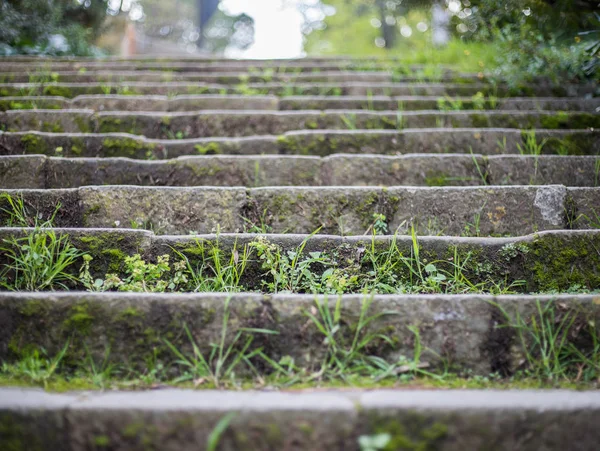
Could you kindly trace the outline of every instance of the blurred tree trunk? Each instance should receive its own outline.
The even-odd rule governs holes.
[[[396,30],[395,23],[391,25],[387,23],[386,18],[389,14],[387,10],[386,4],[386,0],[377,0],[377,6],[379,11],[380,19],[382,26],[382,36],[385,42],[385,48],[393,48],[395,43],[396,34]]]

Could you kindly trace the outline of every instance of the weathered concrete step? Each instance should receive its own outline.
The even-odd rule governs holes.
[[[280,96],[315,95],[338,96],[345,95],[358,96],[473,96],[480,92],[486,96],[498,96],[581,97],[595,95],[598,88],[594,85],[568,85],[554,86],[539,84],[512,88],[484,83],[391,83],[369,82],[293,83],[249,83],[235,86],[224,84],[214,84],[198,82],[132,82],[92,83],[0,83],[0,97],[41,95],[71,97],[88,94],[170,95],[199,94],[234,94],[257,95],[274,94]]]
[[[92,110],[80,109],[65,110],[12,110],[0,113],[0,127],[7,131],[82,132],[116,133],[121,132],[161,139],[200,137],[227,137],[278,134],[296,130],[314,129],[389,129],[445,127],[459,128],[468,127],[482,128],[499,127],[526,129],[538,128],[547,129],[589,129],[600,128],[600,115],[586,112],[494,111],[427,111],[377,112],[354,110],[298,111],[255,111],[205,110],[193,112],[131,112],[113,111],[96,113]]]
[[[185,72],[133,70],[125,71],[108,70],[41,72],[0,72],[0,83],[22,83],[46,81],[75,83],[114,82],[134,81],[149,82],[186,81],[225,84],[232,84],[265,82],[269,81],[304,82],[350,82],[354,81],[387,82],[397,81],[410,82],[442,81],[467,83],[484,81],[485,77],[471,73],[461,73],[441,72],[437,75],[399,75],[392,71],[366,71],[354,70],[348,71],[290,72],[277,72],[274,68],[236,73],[232,72]]]
[[[365,451],[359,444],[360,437],[388,433],[392,444],[399,443],[402,449],[407,446],[446,451],[478,449],[492,445],[497,449],[560,451],[566,449],[594,451],[600,438],[596,423],[600,407],[600,394],[594,392],[548,391],[450,391],[424,390],[327,391],[288,393],[165,390],[141,392],[128,392],[48,394],[40,390],[2,389],[0,393],[0,414],[10,428],[4,435],[18,449],[33,444],[41,451],[75,451],[105,448],[116,450],[143,451],[150,446],[166,451],[189,451],[203,449],[211,435],[228,413],[233,414],[218,442],[218,449],[225,451],[237,450],[260,451],[275,449],[292,449],[302,451]]]
[[[194,186],[375,186],[404,185],[419,186],[520,185],[535,185],[558,184],[569,186],[600,187],[600,156],[541,156],[529,155],[509,156],[503,155],[487,157],[476,154],[412,154],[397,156],[335,154],[327,157],[276,155],[244,156],[202,156],[180,157],[173,160],[143,161],[126,158],[81,158],[47,157],[43,155],[0,156],[0,188],[72,188],[90,185]]]
[[[123,133],[89,134],[76,133],[20,132],[0,132],[0,155],[43,154],[51,156],[78,157],[125,157],[139,159],[164,159],[182,156],[218,154],[233,155],[285,154],[292,155],[316,155],[325,156],[338,153],[367,154],[418,154],[471,153],[486,155],[509,154],[520,154],[517,144],[524,150],[528,135],[519,129],[439,129],[374,130],[329,130],[288,132],[278,136],[257,136],[234,138],[206,138],[159,140]],[[539,145],[543,144],[541,154],[600,155],[600,130],[534,130]]]
[[[419,255],[415,257],[415,242],[411,236],[363,236],[345,237],[326,235],[274,235],[236,234],[161,236],[141,230],[93,229],[52,229],[59,236],[68,236],[72,244],[92,257],[89,269],[92,277],[104,279],[107,273],[117,273],[124,277],[124,257],[139,253],[147,262],[155,262],[159,256],[169,255],[172,262],[180,259],[175,250],[183,253],[201,277],[214,278],[215,253],[211,251],[218,248],[223,268],[237,261],[235,269],[239,275],[238,288],[247,291],[272,291],[265,283],[273,283],[273,277],[257,254],[257,243],[283,255],[298,253],[298,262],[318,255],[325,264],[310,265],[313,280],[329,280],[325,270],[334,269],[339,277],[356,276],[355,282],[346,279],[346,284],[328,288],[321,288],[318,292],[363,294],[363,285],[368,292],[383,293],[403,293],[410,289],[423,293],[435,291],[430,285],[425,266],[432,262],[440,273],[453,275],[459,285],[470,292],[493,293],[508,289],[514,292],[555,294],[569,290],[600,291],[600,230],[548,231],[517,238],[478,238],[420,237],[418,241]],[[0,235],[4,247],[12,246],[8,240],[34,233],[37,229],[1,228]],[[452,292],[452,281],[449,285],[439,282],[441,292]],[[380,271],[386,271],[374,281],[373,266],[376,262]],[[314,291],[295,284],[289,290],[296,292]],[[53,205],[49,205],[40,215],[47,217],[54,213]],[[9,272],[5,275],[7,283],[12,283],[14,274]],[[0,257],[1,266],[9,262],[4,252]],[[79,275],[79,265],[73,265],[72,272]],[[84,287],[70,284],[71,290]],[[420,271],[423,279],[414,275]],[[383,285],[375,284],[382,279]]]
[[[209,233],[218,229],[223,232],[241,231],[249,222],[267,227],[275,233],[311,233],[320,228],[322,233],[357,235],[367,233],[374,220],[374,214],[383,214],[389,232],[407,233],[413,227],[422,235],[521,235],[537,231],[578,227],[577,223],[569,225],[568,218],[576,217],[578,211],[600,210],[600,188],[566,188],[562,185],[465,187],[304,187],[222,188],[212,187],[150,187],[115,185],[111,186],[92,186],[69,189],[29,190],[1,190],[14,196],[21,196],[35,211],[46,212],[60,203],[63,211],[56,217],[56,226],[79,227],[115,227],[128,228],[137,222],[163,234]],[[0,218],[8,219],[6,212],[1,212]]]
[[[154,354],[158,364],[171,369],[173,378],[182,370],[172,366],[177,359],[164,342],[165,337],[185,355],[192,355],[191,344],[185,330],[186,325],[202,352],[208,352],[211,344],[220,342],[225,314],[229,314],[225,339],[229,342],[243,328],[259,328],[276,332],[258,340],[264,352],[273,362],[290,355],[298,367],[318,371],[328,346],[316,326],[307,317],[320,303],[333,310],[337,302],[341,303],[340,336],[351,330],[358,320],[364,308],[366,317],[375,317],[363,333],[383,333],[394,345],[371,347],[373,355],[392,363],[399,361],[401,356],[412,359],[414,355],[414,326],[418,329],[423,353],[420,359],[430,365],[429,370],[436,373],[445,362],[457,373],[469,373],[486,376],[492,373],[510,376],[523,366],[519,352],[523,345],[509,325],[518,316],[529,319],[541,307],[560,305],[562,314],[571,313],[590,322],[600,320],[598,297],[590,295],[503,295],[358,295],[328,296],[244,293],[172,294],[107,292],[103,293],[75,292],[17,293],[0,291],[0,319],[5,326],[0,337],[0,359],[8,363],[27,350],[45,349],[51,357],[69,342],[70,346],[64,360],[72,367],[84,366],[90,359],[102,362],[106,349],[110,349],[109,360],[103,364],[127,365],[133,369],[145,368],[148,356]],[[275,371],[262,363],[257,366],[264,376]],[[585,344],[580,343],[580,351],[586,351]]]
[[[143,71],[150,70],[162,72],[168,71],[175,72],[224,72],[237,73],[246,71],[250,72],[255,71],[260,72],[271,69],[279,73],[284,72],[298,73],[305,72],[350,71],[379,71],[396,70],[401,73],[422,72],[424,66],[414,65],[396,64],[388,62],[360,60],[333,60],[315,61],[293,60],[283,61],[278,60],[246,61],[223,60],[210,62],[202,61],[193,61],[189,62],[176,60],[167,62],[161,61],[103,61],[99,60],[74,62],[45,62],[41,64],[37,62],[4,62],[0,68],[0,72],[25,72],[47,74],[51,72],[55,72],[76,70],[133,71],[138,70]],[[447,67],[441,67],[441,73],[452,73],[455,71]]]
[[[70,99],[58,96],[22,96],[0,97],[0,111],[28,109],[53,109],[88,108],[98,111],[191,111],[208,109],[257,110],[333,110],[337,109],[356,110],[427,110],[475,109],[486,110],[543,110],[600,112],[600,97],[590,98],[507,98],[490,100],[483,98],[463,97],[443,98],[431,96],[399,96],[395,97],[379,96],[292,96],[280,98],[273,96],[217,95],[161,96],[101,95],[83,95]],[[453,108],[450,103],[460,104],[460,108]]]
[[[50,109],[58,109],[81,108],[99,111],[189,111],[222,109],[227,110],[279,110],[279,99],[275,96],[214,95],[195,95],[170,97],[157,95],[145,96],[113,95],[83,95],[70,99],[58,96],[30,96],[0,97],[0,111],[19,109],[33,109],[37,108]],[[585,104],[580,102],[580,107],[585,107]]]

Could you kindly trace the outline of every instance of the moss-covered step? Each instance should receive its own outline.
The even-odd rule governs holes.
[[[527,97],[505,98],[487,97],[482,94],[469,97],[408,96],[292,96],[282,97],[279,101],[279,110],[309,110],[313,109],[322,110],[343,109],[376,110],[380,111],[387,110],[464,110],[527,110],[584,111],[597,112],[600,105],[600,97],[581,98],[563,97]]]
[[[454,153],[492,155],[517,154],[534,150],[526,145],[534,137],[540,154],[577,155],[600,155],[600,130],[545,130],[525,131],[513,129],[454,129],[438,128],[433,129],[375,130],[308,130],[288,132],[278,136],[259,136],[228,138],[223,137],[157,140],[124,133],[89,134],[75,133],[71,134],[30,131],[26,132],[0,132],[0,155],[18,155],[29,154],[71,157],[125,157],[139,159],[164,159],[195,155],[247,155],[270,154],[325,156],[339,153],[362,154],[435,154]]]
[[[150,357],[155,356],[154,364],[170,368],[174,377],[180,370],[173,365],[178,358],[167,346],[165,339],[186,355],[192,355],[192,345],[185,331],[186,326],[203,353],[209,353],[212,344],[220,342],[224,317],[228,315],[226,339],[229,343],[244,328],[259,328],[275,332],[266,336],[257,335],[253,347],[260,347],[268,358],[276,363],[286,356],[293,358],[296,366],[313,371],[318,371],[329,346],[313,322],[308,320],[310,312],[320,305],[332,310],[341,302],[341,336],[350,336],[363,311],[366,316],[377,318],[361,333],[383,333],[389,341],[377,340],[372,344],[370,354],[393,363],[403,356],[411,360],[414,355],[415,327],[418,331],[423,353],[420,357],[433,372],[446,364],[459,373],[471,372],[484,377],[494,372],[509,377],[522,366],[519,337],[509,326],[517,316],[528,319],[536,314],[538,307],[560,305],[562,314],[570,312],[583,324],[600,320],[600,309],[597,296],[585,295],[539,296],[517,295],[504,296],[476,295],[352,295],[337,296],[238,294],[215,293],[193,294],[124,293],[120,292],[90,293],[75,292],[51,293],[0,293],[0,320],[5,326],[0,337],[0,360],[10,362],[35,349],[43,349],[52,356],[70,342],[63,362],[72,369],[85,366],[90,358],[101,362],[110,348],[106,364],[125,365],[133,369],[144,369]],[[275,369],[264,365],[258,365],[264,376]],[[580,344],[580,351],[585,352],[585,344]]]
[[[40,109],[38,110],[11,110],[4,112],[0,112],[0,128],[7,131],[16,131],[33,130],[45,132],[60,133],[74,133],[81,132],[85,133],[93,130],[94,124],[93,119],[94,111],[89,109],[67,109],[61,110],[47,109]]]
[[[133,225],[152,229],[163,234],[207,233],[217,230],[228,232],[241,231],[245,225],[261,226],[276,233],[310,233],[318,229],[325,233],[352,235],[368,234],[373,229],[376,215],[383,215],[379,229],[407,233],[413,226],[420,234],[435,235],[520,235],[542,230],[562,229],[568,227],[567,218],[571,209],[587,209],[587,205],[571,205],[566,188],[561,185],[489,187],[289,187],[237,188],[195,187],[150,187],[115,185],[49,190],[3,190],[12,196],[19,196],[35,211],[45,212],[60,202],[65,211],[55,220],[58,226],[112,227],[129,228]],[[5,224],[10,224],[11,217],[4,211],[0,216]],[[5,209],[10,209],[4,198]]]
[[[204,61],[104,61],[97,60],[70,62],[41,61],[37,62],[25,62],[5,61],[0,68],[0,72],[28,72],[34,74],[46,74],[56,72],[73,70],[78,71],[98,70],[111,71],[140,71],[149,70],[156,71],[217,73],[222,72],[236,73],[243,72],[259,72],[269,69],[278,73],[286,73],[350,71],[371,71],[375,72],[393,70],[400,74],[423,73],[423,65],[409,65],[387,61],[380,61],[360,59],[333,60],[329,59],[320,61],[300,60],[270,60],[256,61],[248,60],[244,61],[224,60],[208,62]],[[438,66],[436,73],[447,74],[457,73],[453,69],[443,66]]]
[[[286,392],[246,391],[201,391],[166,389],[142,392],[121,392],[48,394],[40,390],[14,388],[0,390],[0,416],[5,426],[0,434],[13,449],[25,449],[32,444],[41,450],[85,450],[90,449],[190,451],[199,449],[200,444],[217,442],[220,449],[258,451],[270,449],[293,449],[301,451],[363,451],[365,443],[387,442],[391,449],[437,449],[445,451],[476,449],[483,443],[492,443],[499,449],[545,450],[556,451],[570,448],[576,436],[578,450],[593,450],[600,437],[595,426],[600,404],[600,395],[596,392],[545,391],[387,390],[342,390]]]
[[[91,130],[101,133],[123,132],[154,138],[170,139],[194,137],[226,137],[279,134],[294,130],[315,129],[388,129],[445,127],[460,128],[465,127],[486,128],[491,127],[561,129],[587,129],[600,128],[600,115],[584,112],[463,111],[449,112],[414,111],[406,112],[378,112],[329,110],[324,112],[312,111],[229,111],[225,110],[171,113],[155,112],[103,112],[95,113],[91,110],[10,110],[0,114],[0,125],[5,131],[87,132]]]
[[[82,95],[71,99],[60,97],[42,96],[0,97],[0,111],[31,109],[63,109],[76,108],[92,109],[96,111],[187,111],[222,109],[243,110],[278,110],[278,98],[274,96],[211,95],[189,96],[177,96],[173,98],[155,95],[143,96],[115,95]]]
[[[181,157],[171,160],[142,161],[128,158],[79,158],[47,157],[42,155],[0,156],[0,186],[4,188],[73,188],[89,185],[193,186],[380,186],[399,185],[422,186],[523,185],[560,184],[570,186],[596,187],[600,185],[600,157],[532,156],[493,156],[488,159],[480,155],[444,154],[390,156],[335,154],[328,157],[318,157],[275,155],[249,156],[205,156]]]
[[[294,83],[280,82],[245,83],[237,85],[182,81],[148,82],[131,81],[127,82],[113,82],[102,83],[75,83],[57,82],[35,83],[0,83],[0,96],[20,96],[41,95],[71,97],[87,94],[167,95],[196,94],[243,94],[247,95],[266,94],[274,94],[280,96],[314,95],[335,96],[455,96],[502,96],[581,97],[594,95],[597,88],[593,85],[569,85],[553,86],[541,84],[510,88],[506,86],[483,83],[421,83],[337,82]]]
[[[139,253],[147,263],[156,263],[159,256],[168,255],[171,262],[178,262],[185,256],[196,276],[169,289],[168,274],[159,273],[158,280],[165,290],[174,289],[197,290],[203,280],[215,280],[215,264],[237,275],[219,289],[269,292],[286,290],[302,293],[395,293],[491,293],[518,292],[522,293],[597,292],[600,288],[600,230],[548,231],[518,238],[492,238],[381,236],[376,235],[347,237],[319,235],[272,234],[268,235],[238,234],[159,236],[144,230],[88,229],[71,229],[52,230],[56,236],[68,236],[73,246],[90,255],[89,270],[91,278],[105,278],[108,272],[128,279],[125,257]],[[1,228],[0,239],[5,248],[16,248],[13,240],[41,232],[37,229]],[[83,262],[81,258],[66,270],[78,275]],[[4,274],[6,283],[14,287],[14,272],[9,271]],[[10,263],[7,252],[0,254],[0,267]],[[85,288],[82,282],[66,282],[71,289]],[[289,261],[296,257],[296,266]]]
[[[463,97],[443,98],[432,96],[406,96],[402,97],[374,96],[369,97],[359,96],[292,96],[279,99],[275,96],[245,95],[194,95],[169,97],[165,96],[149,96],[105,94],[99,95],[82,95],[71,99],[55,96],[22,96],[0,97],[0,111],[26,109],[52,109],[85,108],[100,111],[190,111],[210,109],[283,110],[314,110],[351,109],[384,111],[405,110],[469,110],[473,109],[486,110],[522,110],[583,111],[596,112],[600,105],[600,98],[510,98],[489,100],[484,97]]]
[[[287,112],[209,111],[170,113],[146,112],[99,112],[91,119],[94,123],[94,130],[100,133],[121,132],[143,135],[150,138],[200,137],[225,136],[229,137],[274,134],[280,134],[288,131],[308,129],[390,129],[444,127],[474,127],[478,128],[499,127],[526,129],[532,128],[555,129],[587,129],[600,128],[600,115],[583,112],[538,112],[506,111],[414,112],[377,112],[329,110],[324,112],[308,111]],[[7,130],[21,131],[28,130],[28,118],[47,117],[45,110],[29,110],[0,113],[0,123],[4,122]],[[79,124],[74,124],[70,128],[76,128]]]

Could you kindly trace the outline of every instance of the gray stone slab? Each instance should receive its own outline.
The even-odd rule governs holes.
[[[69,432],[55,448],[51,442],[41,442],[40,450],[58,449],[85,450],[101,446],[116,450],[146,450],[149,446],[164,450],[196,450],[204,447],[211,432],[226,413],[234,413],[219,442],[219,448],[227,451],[241,449],[253,450],[278,449],[359,451],[359,436],[389,433],[393,442],[450,451],[487,448],[556,451],[566,449],[581,451],[595,451],[600,434],[595,426],[600,407],[600,400],[596,392],[549,391],[390,390],[309,392],[290,393],[187,391],[169,389],[137,393],[73,394],[79,398],[63,413],[70,426]],[[53,399],[64,395],[44,395],[34,392],[40,403],[51,404]],[[47,428],[52,424],[51,417],[39,419]],[[10,404],[20,409],[22,404],[19,398]],[[19,390],[23,398],[30,396],[29,391]],[[1,389],[0,393],[3,397],[11,389]]]
[[[568,188],[568,195],[570,199],[572,209],[570,212],[568,219],[570,227],[577,229],[600,229],[600,188]],[[595,177],[598,177],[597,172]]]
[[[597,186],[600,182],[599,174],[600,170],[600,156],[551,156],[515,155],[513,156],[490,156],[487,161],[487,168],[490,184],[496,185],[555,184],[563,184],[569,186]]]
[[[155,188],[124,186],[111,186],[109,187],[88,187],[80,188],[79,193],[83,211],[83,224],[88,227],[120,227],[131,228],[133,224],[138,224],[142,227],[149,228],[161,233],[185,234],[191,232],[200,233],[212,231],[242,231],[243,221],[239,214],[246,200],[246,190],[242,188],[171,188],[167,187]]]
[[[89,134],[68,134],[36,132],[0,132],[0,155],[36,154],[58,156],[56,148],[61,148],[60,157],[126,157],[140,159],[164,159],[187,155],[227,154],[232,155],[283,154],[325,156],[338,153],[399,155],[406,154],[452,153],[492,155],[519,154],[517,144],[522,145],[522,132],[515,129],[406,129],[401,131],[389,130],[307,130],[288,132],[278,136],[253,136],[233,138],[217,137],[208,138],[156,140],[123,133]],[[571,155],[595,155],[600,153],[600,131],[582,130],[537,130],[536,135],[540,140],[548,139],[542,150],[542,154],[555,154],[567,144]]]
[[[4,156],[0,157],[0,187],[5,189],[22,188],[46,188],[46,176],[45,171],[46,157],[33,155],[27,155],[25,156]]]
[[[87,132],[91,131],[91,121],[94,111],[82,109],[52,110],[40,110],[10,110],[0,114],[0,124],[3,124],[6,131],[21,131],[34,130],[46,132],[61,133],[67,132],[68,133]]]

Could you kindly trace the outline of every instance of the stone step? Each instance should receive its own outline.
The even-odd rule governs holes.
[[[384,82],[400,81],[409,82],[441,81],[467,83],[487,80],[482,74],[441,72],[435,75],[413,74],[402,75],[392,71],[364,71],[354,70],[350,71],[288,72],[278,72],[273,69],[266,68],[261,70],[241,72],[185,72],[132,70],[126,71],[88,70],[80,71],[60,71],[48,72],[44,71],[14,72],[0,72],[0,82],[21,83],[38,82],[44,81],[78,83],[109,82],[123,82],[127,81],[150,82],[188,81],[224,84],[235,84],[265,82],[269,81],[302,82],[351,82],[355,81]]]
[[[288,132],[278,136],[256,136],[233,138],[204,138],[159,140],[123,133],[92,134],[86,133],[10,132],[0,132],[0,155],[43,154],[51,156],[78,157],[125,157],[139,159],[164,159],[182,156],[222,154],[227,155],[247,155],[276,154],[324,156],[340,153],[365,154],[436,154],[455,153],[491,155],[520,154],[519,146],[526,152],[526,141],[532,136],[526,132],[515,129],[491,129],[438,128],[432,129],[376,130],[309,130]],[[579,155],[600,155],[600,130],[533,130],[542,154]]]
[[[338,82],[302,83],[272,82],[250,83],[234,86],[226,84],[217,84],[197,82],[133,82],[89,83],[66,83],[62,82],[40,83],[0,83],[0,97],[41,95],[71,97],[82,95],[95,94],[161,95],[212,94],[229,94],[260,95],[271,94],[282,96],[313,95],[340,96],[344,95],[358,96],[472,96],[480,93],[485,96],[570,97],[582,97],[595,95],[598,88],[594,85],[564,85],[558,86],[543,84],[534,84],[517,87],[510,87],[485,83],[409,83],[369,82]]]
[[[567,188],[561,185],[461,187],[269,187],[255,188],[233,187],[151,187],[114,185],[110,186],[88,186],[70,189],[1,190],[13,196],[20,196],[33,210],[29,215],[53,213],[57,204],[63,206],[54,223],[60,227],[110,227],[129,228],[138,223],[163,234],[210,233],[217,230],[228,233],[241,231],[250,223],[276,233],[311,233],[318,229],[323,233],[350,235],[368,234],[376,213],[384,215],[387,228],[390,232],[408,233],[413,226],[422,235],[474,235],[483,236],[522,235],[543,230],[587,227],[574,220],[583,212],[600,214],[600,188]],[[5,225],[10,219],[4,210],[0,215]],[[3,199],[2,205],[8,210],[7,200]]]
[[[459,128],[469,127],[480,128],[506,128],[529,129],[535,128],[550,129],[589,129],[600,128],[600,114],[583,112],[499,111],[425,111],[377,112],[353,110],[299,111],[255,111],[205,110],[193,112],[131,112],[113,111],[96,113],[92,110],[80,109],[63,110],[10,110],[0,114],[0,127],[7,131],[23,131],[36,130],[48,132],[70,132],[127,133],[160,139],[168,139],[202,137],[227,137],[278,134],[296,130],[351,129],[389,129],[446,127]]]
[[[14,388],[0,390],[0,414],[12,428],[0,432],[13,449],[25,449],[32,444],[42,451],[106,449],[140,451],[151,448],[167,451],[191,451],[205,448],[215,431],[223,429],[218,441],[218,449],[222,451],[284,449],[319,451],[365,451],[359,440],[387,433],[393,449],[436,449],[446,451],[483,448],[491,444],[498,449],[559,451],[565,449],[593,451],[600,437],[596,424],[600,403],[598,392],[543,391],[385,390],[368,391],[342,390],[270,393],[264,392],[164,390],[139,392],[77,393],[51,394],[40,391]]]
[[[218,95],[160,96],[95,95],[83,95],[70,99],[58,96],[22,96],[0,97],[0,111],[30,109],[54,109],[85,108],[97,111],[163,111],[232,110],[372,110],[380,111],[409,110],[469,110],[473,109],[490,110],[534,110],[579,111],[600,112],[600,98],[560,98],[556,97],[536,98],[506,98],[490,100],[485,98],[461,97],[446,98],[431,96],[399,96],[395,97],[379,96],[293,96],[281,98],[270,96]]]
[[[216,277],[212,269],[218,259],[222,267],[230,266],[240,280],[224,286],[220,290],[313,292],[322,293],[377,293],[430,292],[452,293],[462,289],[472,293],[548,293],[552,295],[569,290],[592,292],[600,290],[600,230],[545,231],[522,237],[506,238],[380,236],[352,236],[276,234],[260,235],[249,233],[236,234],[161,236],[142,230],[57,228],[52,231],[58,236],[68,236],[74,246],[90,255],[89,269],[91,277],[104,279],[107,273],[114,273],[125,278],[124,265],[126,256],[140,254],[147,262],[156,262],[159,256],[168,255],[171,262],[178,262],[184,254],[200,279]],[[323,263],[310,265],[312,283],[305,277],[275,283],[271,271],[279,268],[273,261],[268,268],[258,254],[260,248],[265,259],[265,248],[273,254],[285,256],[298,255],[297,263],[318,259]],[[14,248],[13,240],[36,232],[40,229],[0,228],[0,238],[5,249]],[[450,279],[435,282],[429,278],[433,271],[429,264],[435,265],[435,274],[447,274]],[[8,255],[5,251],[0,256],[1,267],[8,263]],[[84,285],[68,282],[70,290],[83,289]],[[14,273],[5,273],[6,283],[14,283]],[[50,215],[55,211],[52,204],[41,215]],[[66,212],[64,208],[56,214],[59,221]],[[69,269],[79,275],[79,263]],[[373,274],[374,266],[385,273]],[[291,272],[280,269],[285,275]]]
[[[176,293],[66,292],[26,293],[0,292],[0,320],[5,326],[0,337],[0,360],[11,362],[28,349],[45,349],[51,357],[69,342],[69,349],[64,359],[73,368],[83,367],[90,358],[102,362],[106,349],[110,349],[109,361],[104,363],[139,369],[147,366],[147,357],[154,353],[164,368],[171,368],[177,358],[164,342],[165,337],[184,355],[192,355],[191,343],[185,331],[186,326],[203,352],[207,352],[211,343],[219,343],[223,328],[224,316],[229,315],[225,332],[228,343],[241,329],[252,328],[271,330],[273,334],[257,339],[267,357],[276,362],[289,355],[298,367],[317,372],[329,345],[307,315],[320,305],[332,310],[340,302],[342,333],[349,332],[363,314],[375,318],[363,333],[384,333],[395,345],[373,347],[373,355],[391,363],[399,361],[401,356],[414,359],[415,334],[410,328],[417,327],[423,352],[421,358],[434,374],[448,364],[458,373],[485,376],[495,373],[511,376],[524,364],[518,351],[522,344],[510,327],[516,317],[531,318],[540,306],[561,305],[563,314],[570,312],[589,321],[600,321],[599,297],[590,295],[501,295],[364,295],[322,296],[285,294],[267,295],[255,293]],[[275,369],[257,364],[264,377]],[[181,369],[172,368],[173,379]]]
[[[193,186],[244,186],[248,187],[271,186],[383,186],[398,185],[423,186],[515,185],[535,185],[558,184],[569,186],[592,187],[600,186],[600,156],[499,155],[487,157],[477,154],[412,154],[397,156],[335,154],[327,157],[294,156],[286,155],[228,156],[217,155],[182,157],[172,160],[156,160],[144,161],[126,158],[83,158],[47,157],[43,155],[0,156],[0,186],[4,188],[74,188],[89,185]]]
[[[237,61],[233,60],[199,61],[182,61],[178,60],[166,61],[99,61],[47,62],[7,61],[0,67],[0,71],[9,73],[20,72],[42,73],[66,71],[91,71],[95,70],[112,71],[150,71],[167,72],[223,72],[236,73],[248,71],[262,72],[270,69],[280,73],[285,72],[295,73],[310,72],[349,71],[380,71],[395,70],[401,73],[426,72],[423,65],[414,65],[398,64],[391,61],[376,61],[347,59],[343,60],[306,61],[302,60],[255,60]],[[438,66],[436,72],[447,73],[454,73],[454,70],[446,66]]]

